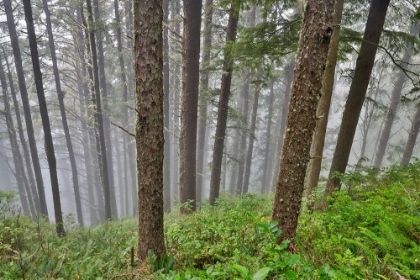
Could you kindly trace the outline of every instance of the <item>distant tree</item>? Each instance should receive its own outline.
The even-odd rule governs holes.
[[[7,18],[7,22],[11,43],[13,49],[14,61],[18,79],[18,83],[23,105],[26,128],[28,136],[28,140],[33,164],[40,205],[40,213],[48,219],[48,211],[45,196],[44,182],[43,181],[36,143],[34,131],[28,94],[26,87],[25,74],[24,76],[23,66],[20,48],[13,15],[13,11],[10,0],[3,0],[4,5]]]
[[[67,148],[69,154],[69,158],[71,166],[72,176],[72,180],[75,197],[77,218],[80,225],[84,226],[82,211],[81,197],[80,195],[78,173],[76,161],[68,123],[67,118],[64,102],[64,93],[62,90],[58,67],[57,62],[55,46],[51,22],[51,15],[49,9],[47,0],[43,0],[43,8],[45,13],[46,19],[47,28],[49,39],[49,46],[53,68],[54,77],[55,83],[59,104],[60,109],[60,113],[64,131]]]
[[[203,180],[205,171],[204,169],[205,147],[206,136],[207,110],[206,97],[208,94],[210,73],[209,69],[212,40],[213,14],[213,0],[205,0],[204,9],[202,44],[201,64],[200,75],[200,89],[198,115],[197,148],[197,170],[196,174],[197,178],[196,185],[196,197],[197,203],[201,203],[203,195]]]
[[[401,161],[401,165],[404,166],[408,164],[409,163],[413,153],[414,147],[415,146],[420,127],[420,104],[416,104],[417,109],[413,118],[411,127],[404,151],[403,156]]]
[[[48,164],[50,176],[53,198],[56,227],[57,236],[65,236],[61,206],[60,193],[57,172],[57,167],[53,141],[51,131],[50,121],[44,92],[42,75],[40,66],[36,35],[33,22],[32,9],[30,0],[25,0],[23,3],[27,28],[33,68],[35,83],[39,104],[45,140],[45,148]]]
[[[138,249],[138,256],[140,260],[145,260],[150,250],[159,258],[165,253],[163,225],[163,187],[164,127],[163,102],[164,97],[163,86],[163,19],[162,0],[152,0],[148,1],[134,0],[135,33],[134,42],[136,87],[136,135],[137,157],[138,191],[139,224]]]
[[[310,158],[310,149],[313,133],[316,123],[316,111],[318,100],[321,94],[322,78],[326,64],[328,51],[333,28],[334,0],[308,0],[305,4],[302,22],[293,83],[285,136],[281,154],[280,165],[271,219],[278,222],[278,227],[283,231],[278,239],[279,243],[285,240],[291,240],[288,250],[293,250],[293,242],[296,232],[304,187],[306,168]]]
[[[391,97],[390,106],[389,106],[385,121],[384,126],[382,130],[378,148],[376,152],[375,160],[373,165],[377,168],[380,168],[382,164],[386,149],[390,136],[393,123],[397,112],[397,108],[400,100],[404,84],[407,78],[406,74],[403,70],[399,70],[394,86]],[[413,51],[413,44],[411,43],[405,51],[400,66],[405,69],[408,67]],[[411,29],[411,34],[415,36],[418,33],[419,27],[414,25]]]
[[[197,113],[199,89],[199,70],[200,48],[201,9],[201,0],[183,0],[183,7],[184,11],[183,48],[182,104],[181,114],[180,151],[180,164],[179,168],[180,178],[180,203],[189,203],[189,207],[181,207],[181,213],[188,213],[196,210],[196,160],[197,128]]]
[[[239,6],[236,0],[232,0],[229,12],[229,19],[227,27],[226,42],[224,50],[223,75],[222,76],[221,88],[218,106],[218,113],[213,154],[211,177],[210,184],[210,204],[214,205],[216,200],[219,196],[220,190],[220,185],[222,162],[223,157],[224,141],[226,133],[227,117],[232,75],[233,67],[232,43],[234,43],[236,39],[237,29],[239,14]]]
[[[371,3],[365,31],[360,51],[358,56],[350,90],[343,115],[339,134],[329,174],[326,188],[324,193],[322,205],[326,207],[327,197],[335,190],[340,189],[340,179],[336,177],[336,173],[344,173],[346,169],[354,137],[361,110],[365,97],[376,55],[378,45],[390,0],[372,0]]]

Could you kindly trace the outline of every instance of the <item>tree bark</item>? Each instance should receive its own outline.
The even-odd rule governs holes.
[[[218,114],[213,153],[212,170],[210,184],[210,205],[214,205],[216,200],[219,196],[220,188],[221,168],[223,155],[224,141],[226,133],[227,119],[228,107],[233,67],[233,53],[231,44],[235,42],[236,40],[237,27],[239,15],[239,7],[235,1],[232,1],[229,13],[229,18],[226,37],[226,45],[224,49],[223,76],[222,74],[221,90],[218,107]]]
[[[203,41],[201,59],[200,84],[200,89],[198,115],[197,150],[197,162],[196,199],[198,204],[200,204],[203,198],[203,181],[205,174],[204,165],[205,165],[204,161],[206,149],[205,150],[207,118],[207,98],[209,87],[209,81],[210,73],[209,69],[212,40],[213,14],[213,0],[205,0],[204,11]]]
[[[62,91],[58,68],[57,63],[55,47],[51,23],[51,15],[48,6],[47,0],[43,0],[43,6],[46,18],[47,29],[49,38],[49,45],[53,67],[54,76],[57,93],[59,104],[60,111],[66,143],[69,155],[70,165],[71,163],[72,181],[74,190],[76,207],[77,218],[80,225],[84,226],[82,211],[82,207],[80,195],[78,174],[77,170],[77,166],[70,134],[64,102],[64,92]]]
[[[293,242],[296,232],[301,205],[307,164],[310,158],[310,150],[313,133],[316,123],[316,110],[318,101],[320,97],[322,84],[322,77],[326,64],[333,23],[334,0],[319,1],[315,0],[308,0],[305,5],[297,55],[297,59],[287,122],[287,127],[283,145],[272,214],[271,221],[278,221],[278,225],[282,232],[278,239],[279,244],[285,240],[291,240],[288,250],[293,250]]]
[[[30,0],[25,0],[23,1],[29,41],[31,55],[35,82],[43,128],[45,140],[45,148],[49,170],[52,190],[53,196],[56,230],[58,236],[64,236],[65,232],[63,222],[61,206],[60,193],[57,173],[56,160],[53,141],[51,132],[51,128],[45,96],[43,86],[42,74],[40,69],[40,65],[35,31],[33,21],[31,4]]]
[[[239,153],[238,158],[239,156],[238,176],[236,186],[236,193],[243,193],[243,184],[244,174],[246,162],[247,149],[246,148],[248,132],[248,125],[249,103],[249,75],[247,74],[243,82],[243,86],[242,91],[243,91],[242,100],[243,100],[240,124],[241,131],[239,133],[240,140],[239,149]]]
[[[311,150],[310,168],[307,180],[306,189],[306,198],[308,199],[312,194],[318,183],[322,162],[325,138],[328,122],[331,99],[334,87],[334,83],[335,69],[337,60],[338,52],[340,29],[342,14],[343,12],[344,0],[336,0],[334,9],[333,22],[334,26],[330,46],[326,68],[323,76],[321,94],[322,94],[318,104],[317,113],[317,123]]]
[[[196,160],[197,128],[197,113],[199,89],[199,69],[200,47],[201,11],[202,2],[195,0],[183,0],[184,17],[183,42],[183,61],[182,94],[180,144],[180,200],[181,204],[188,203],[188,207],[181,207],[181,213],[186,214],[196,210]]]
[[[275,159],[275,168],[272,173],[272,179],[270,184],[272,189],[277,183],[277,174],[278,176],[277,170],[279,170],[280,164],[281,153],[284,141],[286,126],[286,122],[288,114],[289,109],[290,97],[292,89],[292,84],[294,76],[295,63],[296,63],[294,55],[290,62],[285,68],[285,75],[286,79],[285,86],[285,91],[281,114],[280,125],[279,139],[276,151],[277,159]]]
[[[23,105],[25,121],[32,160],[37,186],[40,205],[40,213],[48,220],[48,211],[45,197],[45,193],[43,180],[41,170],[38,154],[34,132],[28,94],[26,87],[26,83],[24,74],[21,54],[13,16],[13,12],[10,0],[3,0],[4,5],[7,18],[7,23],[13,51],[15,64],[18,80],[19,88]]]
[[[164,97],[163,86],[163,21],[162,0],[152,0],[148,1],[134,0],[134,6],[135,20],[134,24],[135,36],[134,48],[135,56],[136,96],[136,135],[137,157],[139,225],[138,254],[139,259],[143,261],[148,257],[149,250],[159,258],[165,253],[163,225],[163,188],[164,124],[163,101]]]
[[[331,166],[327,184],[322,203],[322,207],[326,208],[327,197],[335,190],[340,189],[340,178],[334,177],[336,172],[340,173],[344,173],[346,169],[358,121],[365,97],[375,58],[387,11],[390,0],[372,0],[362,44],[357,60],[354,75],[351,86],[348,99],[346,103],[336,147]]]

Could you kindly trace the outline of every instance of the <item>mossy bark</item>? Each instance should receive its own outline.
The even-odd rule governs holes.
[[[293,83],[285,136],[282,151],[271,221],[278,221],[278,225],[282,232],[278,239],[279,243],[285,240],[293,240],[296,233],[303,192],[306,169],[310,156],[310,150],[313,133],[316,123],[316,110],[318,101],[321,95],[322,79],[326,64],[333,22],[334,0],[308,0],[305,4]],[[292,242],[288,249],[293,249]]]
[[[152,0],[148,1],[136,0],[134,4],[134,40],[136,103],[136,136],[137,158],[138,193],[139,225],[138,256],[140,260],[146,260],[149,251],[153,252],[158,258],[165,253],[163,226],[163,187],[164,127],[163,104],[164,95],[163,88],[163,21],[162,0]]]

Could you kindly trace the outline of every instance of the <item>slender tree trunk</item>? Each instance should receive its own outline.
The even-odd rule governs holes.
[[[232,1],[229,13],[229,19],[227,28],[226,43],[224,51],[224,55],[223,72],[221,86],[221,93],[219,98],[217,123],[213,153],[213,161],[210,185],[210,205],[214,205],[216,200],[219,196],[220,188],[221,168],[223,155],[224,141],[226,133],[227,117],[231,83],[233,67],[233,52],[230,44],[236,41],[237,26],[239,15],[239,8],[235,1]]]
[[[183,42],[183,69],[181,122],[180,141],[180,200],[181,204],[188,203],[189,207],[182,207],[180,212],[186,214],[196,210],[196,160],[197,128],[197,113],[199,89],[199,73],[200,41],[201,15],[202,2],[195,0],[183,0],[184,17]]]
[[[382,164],[386,149],[390,136],[392,127],[397,110],[398,105],[406,78],[406,75],[401,69],[397,77],[392,94],[389,108],[387,113],[385,123],[381,135],[378,148],[376,154],[374,163],[373,167],[380,168]],[[413,50],[411,45],[405,52],[402,61],[402,67],[406,68],[408,66]]]
[[[24,6],[25,16],[31,53],[35,83],[37,93],[45,140],[45,148],[50,175],[51,185],[52,189],[55,214],[56,230],[58,236],[64,236],[65,232],[63,224],[59,186],[57,174],[56,161],[50,123],[46,101],[43,87],[42,74],[40,69],[40,65],[35,32],[33,21],[31,4],[29,0],[24,0]]]
[[[236,193],[243,193],[243,183],[247,150],[246,148],[248,132],[248,125],[249,103],[249,75],[247,74],[243,83],[243,103],[241,115],[240,126],[242,131],[240,133],[239,156],[239,162],[238,175],[236,187]]]
[[[402,167],[403,166],[407,165],[409,163],[413,153],[413,151],[419,131],[420,127],[420,107],[417,103],[417,109],[413,120],[409,135],[403,155],[401,163]]]
[[[11,146],[15,170],[15,176],[19,192],[19,196],[24,214],[31,216],[36,217],[36,211],[32,200],[31,200],[29,187],[25,188],[25,180],[27,185],[28,185],[24,171],[22,159],[19,148],[16,135],[16,131],[13,122],[7,90],[7,83],[1,56],[0,57],[0,82],[1,84],[5,116],[7,129]]]
[[[305,4],[298,50],[297,59],[287,120],[287,128],[282,149],[280,166],[271,220],[278,221],[278,225],[282,232],[278,239],[279,244],[285,240],[291,240],[288,250],[293,250],[293,242],[296,232],[304,187],[304,182],[307,165],[309,161],[311,144],[313,133],[316,123],[316,111],[318,100],[322,85],[322,77],[326,63],[333,23],[334,0],[319,1],[315,0],[308,0]]]
[[[266,193],[269,188],[268,187],[267,179],[268,175],[268,166],[270,155],[270,146],[271,132],[273,113],[274,91],[274,79],[272,79],[270,83],[270,92],[268,100],[268,107],[269,105],[267,119],[268,119],[266,132],[265,135],[265,142],[266,140],[264,151],[263,173],[262,178],[261,185],[262,183],[262,193]]]
[[[294,55],[291,60],[284,70],[285,70],[285,77],[286,77],[284,98],[282,106],[280,125],[279,139],[276,151],[277,159],[275,159],[275,168],[273,171],[271,183],[270,185],[273,187],[277,184],[277,175],[278,175],[277,171],[280,167],[280,163],[281,153],[284,141],[286,126],[286,122],[288,114],[293,78],[294,78],[295,60]]]
[[[33,197],[36,209],[36,216],[41,215],[40,203],[36,186],[36,184],[31,164],[31,160],[30,155],[27,144],[25,138],[23,128],[18,102],[11,70],[8,62],[6,56],[4,56],[5,61],[7,66],[8,72],[7,74],[11,93],[13,101],[14,110],[18,127],[18,132],[24,155],[26,168],[28,175],[28,182],[30,185],[31,192]],[[23,172],[24,174],[24,169]]]
[[[101,95],[102,105],[103,110],[101,108],[103,125],[105,145],[106,152],[107,172],[109,182],[109,186],[111,209],[111,215],[114,217],[118,217],[118,213],[117,208],[116,201],[114,177],[114,169],[113,165],[112,148],[111,133],[110,122],[107,116],[109,111],[108,100],[108,92],[106,80],[105,69],[104,46],[103,48],[102,31],[96,27],[95,30],[89,30],[96,34],[97,58],[99,79],[100,91],[97,95]],[[99,0],[93,0],[94,10],[94,23],[101,22],[101,15],[99,9]]]
[[[244,182],[242,190],[242,194],[244,194],[248,193],[249,189],[249,185],[251,169],[252,160],[255,134],[256,125],[257,113],[259,98],[259,90],[258,88],[255,92],[254,97],[252,113],[251,120],[250,135],[248,147],[247,156],[245,166],[245,175]]]
[[[311,150],[310,168],[307,180],[306,189],[306,198],[309,198],[312,194],[318,183],[322,162],[325,138],[328,122],[331,99],[334,87],[334,83],[335,69],[337,60],[339,43],[340,27],[343,10],[344,0],[336,0],[334,9],[333,22],[334,26],[330,46],[326,68],[323,76],[321,94],[322,94],[318,104],[317,113],[317,123]]]
[[[344,173],[346,169],[361,109],[363,105],[376,54],[389,3],[389,0],[372,0],[363,40],[357,61],[348,99],[346,103],[336,147],[333,158],[326,188],[323,199],[322,206],[326,206],[327,197],[335,190],[340,189],[340,179],[334,176],[336,172]]]
[[[53,67],[55,82],[59,104],[61,117],[68,151],[72,174],[72,181],[74,190],[76,207],[77,218],[80,225],[84,225],[82,212],[82,208],[80,196],[79,183],[76,160],[74,154],[73,147],[70,135],[69,127],[66,114],[64,102],[64,93],[61,88],[61,84],[59,74],[57,63],[56,54],[53,35],[52,31],[51,20],[51,15],[48,6],[47,0],[43,0],[43,6],[46,18],[46,21],[49,39],[49,45]]]
[[[13,16],[12,6],[10,0],[3,0],[6,14],[9,33],[13,50],[15,65],[18,78],[20,92],[22,100],[25,120],[33,166],[37,185],[41,214],[45,216],[48,220],[48,211],[45,197],[45,193],[43,180],[41,170],[35,138],[32,120],[28,94],[26,87],[26,83],[24,74],[21,54]]]
[[[164,210],[167,214],[171,209],[171,187],[170,183],[171,173],[170,166],[171,160],[170,137],[170,129],[169,125],[170,121],[170,106],[169,102],[170,98],[169,94],[170,86],[169,71],[170,67],[169,62],[169,35],[168,28],[169,20],[168,22],[169,10],[169,0],[164,0],[163,3],[164,16],[163,43],[163,50],[164,54],[163,58],[164,62],[163,70],[164,102],[164,124],[165,128],[164,133],[164,140],[165,138],[164,148]]]
[[[141,1],[134,0],[135,22],[135,41],[134,45],[135,59],[136,89],[137,118],[136,124],[137,168],[138,179],[139,223],[138,258],[143,261],[148,257],[149,251],[153,252],[159,259],[165,253],[163,225],[163,188],[164,124],[163,101],[164,97],[163,86],[163,23],[162,0]]]
[[[201,59],[200,84],[200,89],[198,115],[197,150],[197,166],[196,197],[197,203],[200,204],[203,198],[203,181],[205,174],[204,163],[206,135],[207,117],[207,103],[206,98],[208,94],[210,73],[209,68],[212,41],[213,11],[213,0],[205,0],[204,11],[203,41]]]
[[[91,70],[93,73],[92,98],[94,106],[94,121],[95,127],[96,149],[98,158],[100,175],[104,192],[105,206],[105,220],[112,220],[111,192],[111,188],[108,173],[108,165],[106,149],[102,109],[99,80],[99,73],[97,59],[97,53],[96,42],[93,27],[94,23],[93,21],[91,0],[87,0],[88,23],[91,61]]]

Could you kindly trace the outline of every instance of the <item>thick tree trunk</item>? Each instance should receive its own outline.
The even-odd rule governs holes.
[[[30,0],[26,0],[22,3],[24,4],[25,17],[27,26],[28,36],[30,48],[33,67],[35,83],[38,99],[45,139],[45,150],[49,169],[53,198],[55,216],[56,230],[58,236],[65,236],[61,206],[60,193],[57,173],[56,160],[53,141],[51,132],[51,128],[45,96],[43,87],[42,74],[40,69],[40,65],[35,32],[33,21],[31,4]]]
[[[401,69],[397,77],[392,94],[391,99],[383,129],[381,135],[373,166],[377,168],[380,168],[382,164],[386,149],[390,136],[393,123],[403,88],[403,86],[406,80],[406,74]],[[405,68],[408,66],[413,50],[411,45],[405,52],[402,61],[402,67]]]
[[[262,178],[261,184],[262,188],[261,189],[262,193],[266,193],[269,189],[269,187],[267,181],[269,181],[267,177],[268,177],[268,166],[270,155],[270,143],[271,135],[272,123],[273,113],[274,91],[274,78],[270,83],[270,93],[268,99],[268,114],[267,118],[268,122],[267,123],[267,127],[265,135],[265,142],[266,140],[264,151],[263,173]]]
[[[28,94],[26,87],[26,83],[24,74],[21,54],[13,16],[13,12],[10,0],[3,0],[6,13],[9,33],[13,50],[15,64],[21,97],[23,105],[25,121],[32,160],[37,186],[40,205],[40,213],[48,219],[48,211],[45,196],[44,186],[38,154],[34,132]]]
[[[49,38],[49,45],[53,67],[55,82],[59,104],[60,111],[66,142],[67,147],[69,155],[70,165],[71,163],[72,181],[74,190],[76,207],[77,218],[80,225],[84,225],[82,212],[82,208],[80,195],[78,174],[77,170],[77,166],[70,134],[64,102],[64,93],[61,88],[61,84],[59,74],[57,63],[55,47],[51,23],[51,15],[48,6],[47,0],[43,0],[43,6],[46,18],[47,29]]]
[[[401,163],[402,167],[403,166],[407,165],[409,163],[413,153],[413,151],[419,131],[420,127],[420,107],[417,103],[417,109],[413,120],[409,135],[403,155]]]
[[[293,242],[296,232],[301,205],[307,164],[310,158],[310,150],[313,133],[316,123],[316,108],[321,93],[323,69],[325,69],[333,23],[334,0],[319,1],[315,0],[308,0],[305,5],[295,71],[287,121],[287,128],[282,149],[280,166],[272,214],[272,221],[278,221],[278,225],[282,232],[278,239],[279,243],[285,240],[291,240],[288,250],[293,250]]]
[[[242,190],[237,188],[237,181],[238,177],[237,175],[239,167],[239,163],[238,161],[240,145],[241,136],[238,130],[236,129],[233,133],[232,138],[232,142],[231,146],[233,150],[229,156],[231,160],[230,161],[230,174],[229,191],[231,195],[236,196],[240,194]],[[230,146],[225,146],[224,150],[227,154],[229,150],[228,147]],[[224,141],[227,142],[229,141]]]
[[[95,36],[93,28],[94,23],[93,21],[91,0],[87,0],[88,23],[90,48],[91,70],[93,73],[93,83],[91,91],[92,95],[92,99],[94,106],[94,123],[95,127],[96,149],[98,158],[100,175],[102,183],[105,202],[105,220],[112,220],[111,192],[111,188],[108,173],[109,173],[106,149],[105,138],[102,109],[100,90],[99,73],[97,59],[97,52]]]
[[[340,179],[334,176],[336,172],[340,173],[344,173],[346,169],[358,121],[365,97],[374,62],[388,7],[390,0],[372,0],[363,40],[356,64],[354,75],[350,89],[349,96],[344,111],[336,148],[334,154],[331,166],[327,184],[322,203],[324,208],[326,205],[327,197],[335,190],[340,189]]]
[[[210,205],[214,205],[216,200],[219,196],[220,188],[221,168],[223,155],[224,143],[226,133],[228,106],[229,100],[233,66],[233,57],[231,43],[235,42],[236,40],[237,27],[239,15],[239,7],[237,6],[235,1],[232,1],[229,13],[229,19],[227,29],[226,44],[224,52],[223,72],[221,86],[221,93],[219,99],[217,124],[214,143],[212,167],[210,186]]]
[[[321,97],[318,104],[317,113],[317,123],[311,150],[310,168],[307,180],[306,189],[306,198],[309,198],[312,194],[318,183],[322,162],[325,138],[328,122],[331,99],[334,87],[334,83],[335,69],[337,60],[338,52],[340,28],[344,2],[344,0],[336,0],[334,9],[333,22],[334,26],[328,55],[328,59],[322,82]]]
[[[202,34],[203,41],[201,59],[200,84],[200,89],[198,115],[197,149],[197,162],[196,199],[198,204],[200,204],[203,198],[203,180],[205,175],[204,164],[206,136],[207,116],[207,98],[209,86],[209,81],[210,73],[209,68],[212,40],[213,0],[205,0],[204,11],[204,17],[203,36]]]
[[[135,41],[134,45],[135,59],[137,119],[136,124],[137,168],[138,179],[139,223],[138,256],[141,261],[145,260],[148,256],[149,251],[153,252],[159,259],[165,253],[163,225],[163,188],[164,124],[163,101],[164,97],[163,86],[163,23],[162,0],[141,1],[135,0],[134,5],[135,21],[134,25],[135,33]]]
[[[252,114],[251,119],[250,134],[248,148],[246,161],[245,166],[245,175],[244,182],[242,190],[242,194],[244,194],[248,193],[249,189],[249,185],[251,170],[254,143],[255,135],[256,124],[259,95],[259,91],[257,88],[254,95]]]
[[[199,89],[199,69],[200,47],[201,10],[202,6],[201,1],[193,0],[183,0],[184,17],[183,42],[183,69],[181,122],[180,143],[180,204],[188,203],[188,207],[182,207],[180,212],[186,214],[196,210],[196,167],[197,121],[197,113]]]

